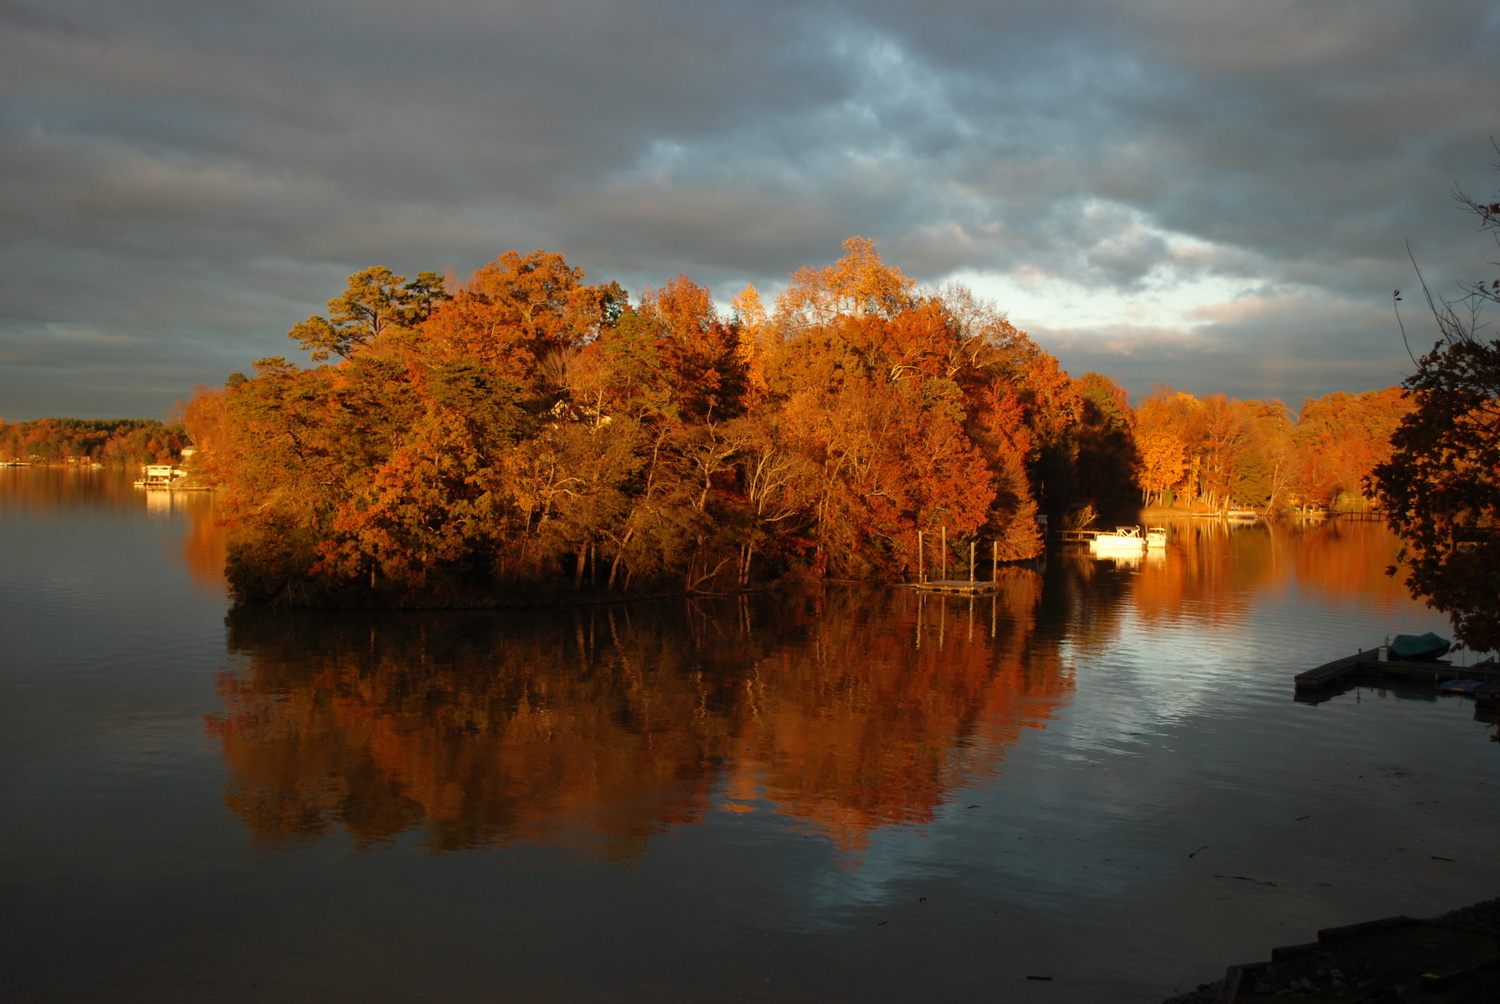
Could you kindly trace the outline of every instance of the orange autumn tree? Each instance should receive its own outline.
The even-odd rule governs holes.
[[[748,392],[752,395],[757,395],[766,389],[766,382],[762,341],[769,333],[766,323],[767,316],[760,294],[754,285],[748,285],[730,302],[738,334],[738,350],[748,384]]]
[[[827,323],[840,316],[862,318],[867,315],[889,317],[895,316],[911,305],[914,283],[897,268],[884,264],[873,240],[853,235],[844,241],[845,255],[837,263],[821,268],[805,266],[792,274],[788,288],[777,300],[776,317],[781,326],[800,330],[811,325]]]
[[[1374,469],[1391,456],[1391,437],[1414,403],[1397,387],[1354,395],[1338,392],[1305,401],[1294,434],[1300,462],[1296,485],[1300,498],[1310,504],[1364,508],[1364,483]]]
[[[626,296],[617,284],[586,285],[583,270],[569,266],[563,256],[540,249],[524,255],[511,250],[483,267],[421,326],[421,343],[425,350],[455,357],[466,357],[493,367],[499,375],[525,384],[557,369],[555,359],[577,349],[615,322]]]
[[[183,426],[198,452],[192,461],[195,472],[217,473],[221,448],[232,433],[223,389],[198,385],[188,403],[180,405]]]
[[[1190,503],[1196,495],[1197,448],[1202,434],[1201,403],[1191,395],[1174,391],[1169,387],[1158,385],[1136,411],[1136,441],[1140,459],[1140,479],[1146,502],[1165,503],[1180,496]]]
[[[1015,407],[1016,373],[1004,356],[1023,338],[996,315],[976,324],[937,295],[917,297],[909,279],[882,263],[871,241],[850,239],[844,260],[823,269],[799,269],[772,319],[782,337],[767,363],[769,390],[783,405],[795,447],[813,462],[818,481],[808,492],[818,500],[812,527],[817,567],[839,574],[867,574],[871,567],[916,570],[918,533],[947,531],[956,543],[982,536],[1001,542],[1006,557],[1026,557],[1039,547],[1032,521],[1036,503],[1021,473],[1017,444],[1030,444],[1032,436],[993,423],[1019,422],[1024,409]]]

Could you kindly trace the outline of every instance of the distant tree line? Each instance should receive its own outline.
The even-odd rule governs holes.
[[[1202,505],[1212,509],[1243,504],[1268,513],[1307,506],[1362,509],[1367,505],[1366,482],[1373,469],[1391,455],[1391,436],[1413,405],[1399,387],[1354,394],[1338,392],[1305,401],[1296,419],[1281,401],[1232,400],[1219,393],[1201,399],[1160,386],[1136,409],[1134,430],[1139,462],[1136,472],[1145,503]]]
[[[88,420],[50,418],[10,424],[0,419],[0,460],[39,464],[101,464],[107,467],[125,467],[151,463],[177,461],[190,441],[182,425],[144,419]]]

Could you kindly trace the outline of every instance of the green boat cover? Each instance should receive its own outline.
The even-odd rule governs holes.
[[[1392,658],[1403,660],[1429,660],[1436,659],[1448,652],[1451,647],[1450,641],[1430,632],[1420,635],[1396,635],[1389,645],[1389,653]]]

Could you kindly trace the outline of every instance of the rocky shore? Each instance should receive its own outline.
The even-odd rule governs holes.
[[[1340,995],[1352,986],[1367,992],[1358,999],[1378,1001],[1400,999],[1400,990],[1360,985],[1357,974],[1341,971],[1330,952],[1311,952],[1292,959],[1271,963],[1254,977],[1254,983],[1244,988],[1255,995],[1313,999]],[[1500,936],[1500,897],[1451,911],[1431,920],[1472,932]],[[1169,998],[1162,1004],[1214,1004],[1223,988],[1223,979],[1199,985],[1195,990]]]

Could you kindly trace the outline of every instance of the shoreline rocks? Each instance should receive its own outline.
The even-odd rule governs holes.
[[[1358,988],[1363,987],[1357,974],[1346,974],[1337,967],[1332,952],[1312,951],[1294,958],[1267,964],[1244,989],[1257,995],[1316,998],[1347,989],[1351,984]],[[1452,910],[1430,920],[1477,933],[1500,936],[1500,897]],[[1162,1004],[1214,1004],[1219,998],[1225,981],[1221,980],[1199,984],[1194,990],[1168,998]]]

